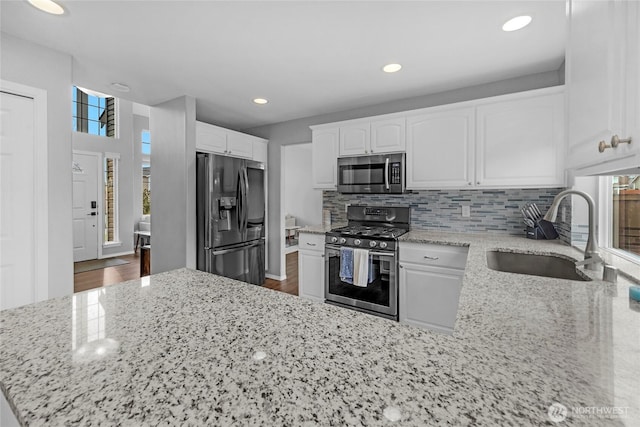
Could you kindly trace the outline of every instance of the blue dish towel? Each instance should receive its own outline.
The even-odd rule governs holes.
[[[340,250],[340,270],[339,274],[342,281],[346,283],[353,284],[353,249],[351,248],[342,247]],[[372,256],[369,256],[368,283],[373,282],[376,278],[376,273],[373,267],[373,260]]]
[[[342,281],[348,283],[353,284],[353,250],[350,248],[344,248],[340,248],[340,277]]]

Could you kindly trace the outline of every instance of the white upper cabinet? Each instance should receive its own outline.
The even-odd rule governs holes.
[[[405,151],[405,121],[404,117],[400,117],[373,121],[359,122],[355,123],[343,124],[339,125],[339,157],[382,154]]]
[[[196,149],[198,149],[214,153],[225,154],[227,147],[227,133],[225,129],[215,126],[200,122],[196,122]]]
[[[253,160],[263,163],[267,164],[268,152],[268,148],[266,140],[253,140]]]
[[[196,149],[199,151],[209,152],[229,156],[256,160],[257,161],[266,162],[266,148],[267,140],[243,133],[196,121]],[[258,149],[257,156],[254,156],[254,146],[258,144],[263,144]]]
[[[348,156],[370,154],[370,134],[371,128],[370,123],[366,123],[354,124],[353,125],[341,126],[339,130],[339,150],[340,156]]]
[[[435,189],[472,186],[473,168],[474,124],[474,108],[449,108],[413,116],[407,117],[406,122],[407,133],[406,160],[406,177],[407,189]]]
[[[511,100],[491,102],[477,107],[475,186],[484,187],[562,186],[564,182],[564,165],[562,160],[564,150],[563,115],[564,95],[556,89],[556,93],[529,96]]]
[[[336,126],[335,128],[312,128],[312,168],[313,188],[320,189],[337,189],[337,160],[339,140],[339,130]]]
[[[227,155],[235,157],[239,157],[243,158],[252,159],[253,155],[253,147],[254,137],[244,134],[236,132],[230,132],[228,136],[227,143]]]
[[[568,134],[567,167],[573,169],[589,168],[589,173],[605,172],[638,164],[636,156],[640,153],[640,136],[638,132],[640,109],[640,92],[639,88],[640,72],[638,65],[640,54],[639,50],[640,4],[634,1],[595,1],[571,0],[570,5],[570,24],[567,48],[566,82],[568,90]],[[615,134],[621,139],[633,138],[631,144],[622,143],[615,147],[609,147]],[[599,147],[602,143],[604,150],[600,152]]]
[[[404,152],[406,145],[405,131],[406,125],[404,117],[375,121],[371,122],[370,152],[373,154],[378,154],[396,152]]]

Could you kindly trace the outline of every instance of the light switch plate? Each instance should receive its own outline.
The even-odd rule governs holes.
[[[464,206],[461,206],[462,217],[467,218],[471,217],[470,212],[470,206],[466,205],[462,205]]]

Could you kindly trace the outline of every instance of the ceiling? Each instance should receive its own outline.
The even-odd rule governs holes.
[[[548,1],[318,1],[57,1],[67,10],[64,16],[47,15],[22,1],[0,1],[0,27],[3,32],[70,54],[74,57],[74,83],[143,104],[152,105],[186,94],[196,98],[198,119],[236,129],[242,129],[304,117],[346,110],[530,74],[558,69],[564,60],[565,38],[565,0]],[[523,30],[507,33],[500,29],[506,20],[521,14],[531,15],[534,21]],[[392,62],[403,64],[402,70],[394,74],[382,73],[381,66]],[[122,95],[109,87],[112,82],[126,83],[132,90]],[[267,98],[269,103],[260,107],[251,101],[257,97]]]

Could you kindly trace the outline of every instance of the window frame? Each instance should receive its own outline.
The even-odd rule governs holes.
[[[114,161],[114,181],[113,185],[114,189],[114,240],[107,240],[105,237],[107,230],[106,215],[108,207],[106,203],[104,203],[103,215],[102,234],[103,238],[102,245],[103,248],[107,248],[121,246],[122,244],[120,237],[119,228],[120,213],[119,210],[120,206],[119,199],[119,173],[120,153],[113,153],[105,152],[102,160],[103,170],[102,172],[103,178],[102,186],[103,190],[103,200],[107,199],[104,192],[106,189],[106,182],[104,178],[106,162],[110,159]]]
[[[71,122],[72,131],[82,134],[90,135],[103,138],[106,138],[110,140],[116,140],[120,138],[120,99],[114,96],[102,93],[85,88],[80,87],[72,83],[72,124]],[[73,99],[73,93],[77,90],[83,91],[82,89],[88,90],[104,96],[105,98],[108,97],[114,99],[114,112],[115,128],[113,136],[103,135],[88,132],[84,132],[77,130],[78,126],[77,127],[77,123],[74,129],[74,119],[78,121],[78,117],[76,115],[76,110],[78,101]],[[96,97],[95,95],[91,95],[87,94],[87,95]]]
[[[612,247],[613,235],[612,231],[613,221],[613,175],[609,176],[600,176],[598,182],[598,239],[600,243],[600,248],[613,255],[617,256],[635,264],[640,265],[640,256],[625,250]]]

